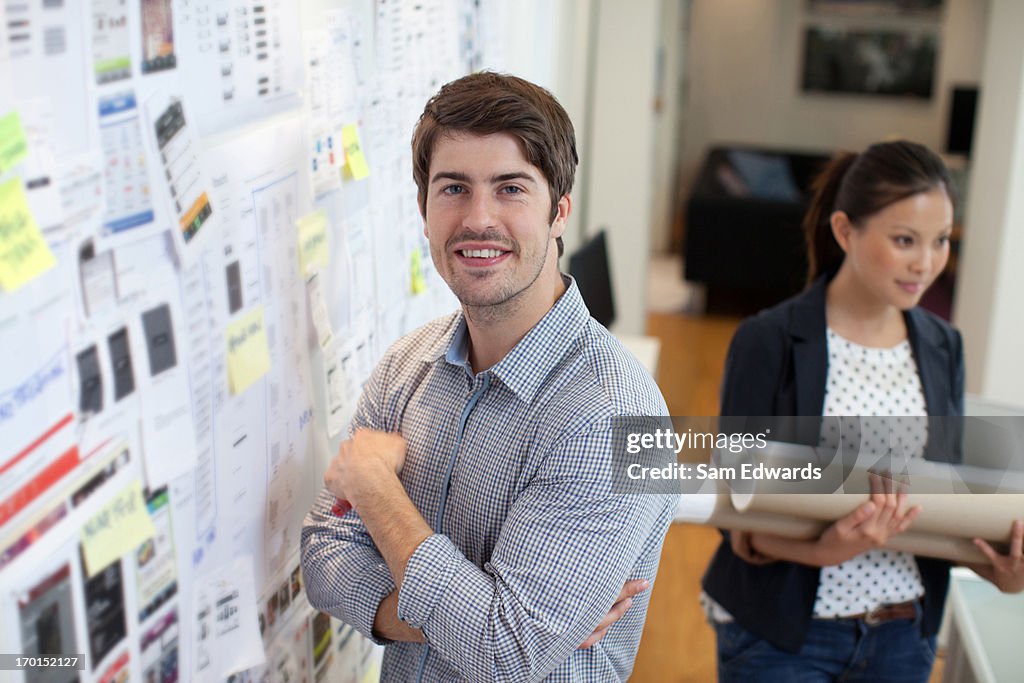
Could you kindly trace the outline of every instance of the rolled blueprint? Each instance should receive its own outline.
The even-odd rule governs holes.
[[[771,512],[739,512],[733,506],[728,495],[710,493],[687,495],[682,497],[675,513],[675,521],[711,526],[727,529],[776,534],[783,537],[806,540],[818,537],[827,526],[827,522],[815,519]],[[969,539],[915,531],[909,531],[892,538],[886,547],[923,556],[944,559],[956,562],[989,563],[987,559]]]
[[[1013,519],[1024,519],[1024,494],[920,494],[910,493],[907,497],[907,506],[920,505],[922,510],[912,524],[912,532],[972,539],[976,537],[1000,543],[1008,543]],[[829,522],[844,517],[870,498],[868,494],[760,494],[754,493],[731,493],[732,504],[739,513],[767,513]]]

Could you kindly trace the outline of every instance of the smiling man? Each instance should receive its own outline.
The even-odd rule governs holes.
[[[577,161],[572,123],[548,91],[515,77],[481,72],[447,84],[428,103],[413,136],[414,174],[425,231],[437,271],[459,299],[462,309],[400,339],[385,355],[365,385],[350,434],[325,474],[326,486],[306,520],[302,540],[302,558],[309,601],[386,646],[382,679],[435,681],[626,680],[633,666],[664,536],[673,513],[675,496],[616,494],[612,489],[613,423],[620,416],[667,414],[665,403],[652,378],[588,312],[573,280],[558,272],[561,238],[572,208],[571,190]],[[336,498],[351,502],[353,510],[339,516],[331,510]]]

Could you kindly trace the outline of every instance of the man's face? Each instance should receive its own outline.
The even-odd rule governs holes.
[[[554,222],[550,222],[551,206],[549,186],[542,172],[525,159],[518,139],[506,132],[489,135],[459,134],[443,136],[435,144],[430,165],[425,206],[425,230],[436,269],[465,307],[499,306],[529,299],[528,295],[557,276],[557,248],[554,240],[563,233],[570,206],[567,195],[560,200]]]

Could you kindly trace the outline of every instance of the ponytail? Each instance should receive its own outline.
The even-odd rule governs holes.
[[[831,216],[834,211],[841,183],[849,169],[858,158],[858,154],[850,152],[841,152],[828,163],[812,184],[812,199],[808,210],[803,219],[802,228],[807,245],[808,267],[808,285],[824,273],[837,269],[843,260],[844,254],[833,236],[831,228]]]
[[[901,140],[874,144],[859,154],[843,152],[829,162],[812,184],[812,200],[802,225],[808,251],[808,285],[823,274],[839,269],[845,255],[834,238],[831,227],[831,215],[836,211],[844,211],[854,228],[862,226],[864,221],[893,203],[920,193],[941,189],[955,205],[955,191],[948,170],[940,157],[920,144]]]

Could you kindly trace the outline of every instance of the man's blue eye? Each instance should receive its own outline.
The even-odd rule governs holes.
[[[460,185],[451,185],[445,187],[442,191],[446,194],[452,195],[461,193],[463,189]]]

